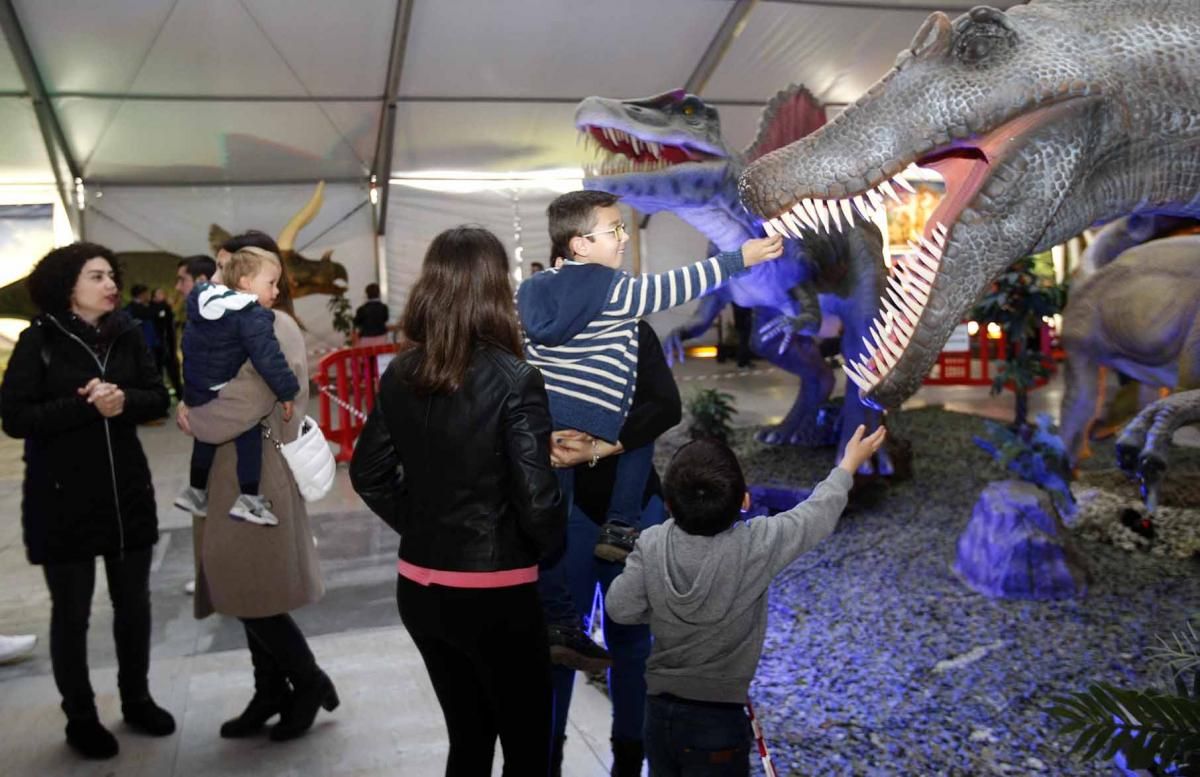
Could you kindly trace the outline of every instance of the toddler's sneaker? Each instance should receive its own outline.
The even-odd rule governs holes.
[[[626,524],[613,521],[609,521],[602,525],[594,549],[594,555],[603,560],[619,563],[623,563],[634,548],[636,540],[640,534],[638,530]]]
[[[189,512],[194,515],[202,517],[206,515],[207,507],[207,490],[188,486],[174,499],[174,506],[179,509]]]
[[[229,515],[233,519],[265,526],[278,526],[278,518],[269,510],[270,503],[259,495],[240,494],[231,509]]]

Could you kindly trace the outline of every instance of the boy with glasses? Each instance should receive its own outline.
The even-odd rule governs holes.
[[[724,253],[662,274],[635,276],[620,269],[628,236],[614,195],[597,191],[577,191],[557,197],[547,209],[551,243],[563,261],[555,268],[532,276],[518,289],[518,308],[524,329],[527,360],[542,371],[557,439],[572,437],[591,441],[593,465],[604,456],[620,454],[610,509],[596,546],[597,557],[620,563],[632,550],[637,536],[643,494],[652,464],[652,445],[626,452],[617,440],[632,400],[637,377],[638,321],[646,315],[676,307],[697,298],[747,268],[782,255],[782,238],[748,239],[739,252]],[[566,570],[560,564],[541,573],[539,586],[551,631],[552,656],[557,662],[583,669],[596,669],[608,660],[580,631],[581,619],[571,603],[565,581]],[[559,470],[563,501],[572,502],[573,471]]]

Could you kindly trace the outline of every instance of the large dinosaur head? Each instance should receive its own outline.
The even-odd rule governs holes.
[[[585,188],[603,190],[620,196],[631,205],[645,212],[689,206],[702,207],[712,200],[728,173],[729,151],[722,139],[718,111],[698,98],[679,89],[653,97],[629,100],[588,97],[576,109],[575,122],[586,144],[595,150],[597,162],[585,166]]]
[[[867,403],[894,408],[918,389],[950,334],[994,278],[1017,258],[1073,236],[1088,222],[1059,213],[1074,186],[1094,160],[1118,143],[1111,126],[1098,118],[1111,84],[1090,70],[1086,48],[1095,41],[1075,17],[1088,14],[1088,3],[1018,7],[1009,13],[979,6],[953,21],[939,11],[928,18],[890,72],[853,105],[819,131],[754,162],[741,177],[740,193],[746,206],[766,219],[769,229],[788,235],[799,234],[798,224],[873,215],[887,196],[894,196],[893,179],[910,164],[935,169],[946,182],[946,194],[910,259],[892,269],[872,342],[862,359],[846,368]]]

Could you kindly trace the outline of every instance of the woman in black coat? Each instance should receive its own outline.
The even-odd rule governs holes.
[[[409,342],[382,376],[378,400],[356,446],[350,472],[353,485],[369,506],[402,535],[399,555],[397,593],[400,616],[422,656],[445,717],[451,745],[445,773],[451,777],[490,776],[496,739],[502,744],[505,776],[547,775],[551,721],[550,661],[546,630],[536,589],[539,562],[562,548],[566,513],[550,463],[551,419],[541,373],[524,362],[505,250],[497,238],[482,228],[462,227],[442,233],[432,241],[405,310],[403,330]]]
[[[52,600],[50,651],[54,674],[67,718],[67,742],[86,758],[110,758],[118,752],[118,742],[99,721],[87,667],[86,639],[95,579],[95,557],[103,556],[112,603],[123,715],[130,728],[159,737],[174,732],[174,719],[154,702],[149,693],[150,613],[149,576],[152,548],[158,537],[155,501],[148,464],[136,433],[137,424],[165,416],[169,398],[137,323],[118,310],[120,278],[115,256],[108,248],[88,243],[77,243],[51,251],[36,265],[27,282],[31,297],[41,312],[19,338],[0,388],[0,415],[5,433],[25,441],[22,523],[29,562],[42,566]]]

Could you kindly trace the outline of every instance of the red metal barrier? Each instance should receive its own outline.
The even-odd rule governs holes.
[[[340,462],[347,462],[352,458],[354,443],[363,428],[367,415],[373,408],[380,375],[379,356],[395,354],[396,344],[387,344],[339,349],[328,354],[320,360],[314,380],[320,389],[319,410],[319,425],[327,440],[340,446],[334,458]]]
[[[991,386],[995,377],[992,373],[992,360],[1005,360],[1007,340],[1003,332],[994,338],[988,335],[986,323],[980,322],[978,332],[972,336],[967,350],[961,351],[942,350],[935,365],[923,381],[925,385]],[[1052,331],[1049,326],[1043,325],[1039,332],[1040,350],[1048,355],[1053,355]],[[1048,382],[1046,378],[1037,378],[1034,388],[1042,386]]]

